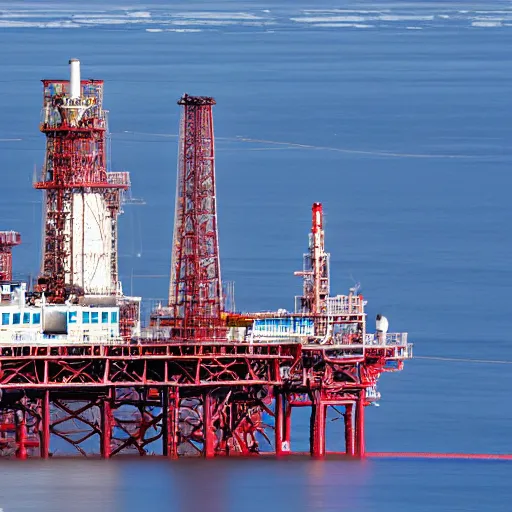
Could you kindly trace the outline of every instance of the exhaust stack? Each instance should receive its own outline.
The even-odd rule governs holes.
[[[70,98],[77,99],[81,97],[81,88],[80,65],[80,61],[77,59],[72,59],[69,61],[70,67]]]

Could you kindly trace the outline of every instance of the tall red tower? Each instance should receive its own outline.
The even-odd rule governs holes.
[[[216,208],[215,166],[214,161],[214,140],[212,108],[216,101],[210,97],[189,96],[185,94],[177,103],[183,107],[180,129],[178,172],[176,194],[176,206],[169,297],[169,304],[174,320],[174,325],[184,337],[197,339],[212,337],[212,328],[220,326],[221,314],[223,307],[222,300]]]
[[[313,203],[312,210],[312,228],[309,237],[309,251],[303,255],[303,270],[294,273],[303,277],[303,292],[302,296],[296,298],[296,304],[295,308],[297,313],[310,314],[319,317],[315,325],[316,334],[324,335],[326,326],[323,316],[327,315],[327,301],[330,291],[330,281],[329,268],[330,254],[325,251],[324,231],[323,220],[323,208],[321,203]]]
[[[130,182],[109,179],[106,166],[106,144],[107,118],[102,106],[103,98],[103,80],[80,80],[80,62],[73,58],[70,62],[71,80],[43,80],[44,91],[41,130],[46,136],[46,152],[41,181],[35,184],[35,188],[45,190],[45,220],[43,236],[43,260],[38,286],[53,302],[62,302],[66,296],[66,289],[81,290],[83,294],[98,295],[112,295],[117,293],[117,261],[115,235],[116,217],[119,211],[119,195],[121,190],[128,188]]]
[[[20,244],[21,242],[21,237],[19,233],[12,231],[2,231],[0,234],[0,281],[12,281],[12,248]]]

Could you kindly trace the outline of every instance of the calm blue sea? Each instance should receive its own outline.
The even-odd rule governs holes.
[[[332,256],[332,289],[341,294],[358,281],[368,301],[369,319],[379,312],[389,317],[391,331],[408,331],[417,356],[402,372],[381,377],[382,406],[367,410],[367,450],[487,453],[512,453],[512,371],[511,172],[512,1],[362,1],[304,0],[153,3],[37,1],[0,2],[0,228],[20,230],[24,244],[15,251],[15,273],[21,277],[37,274],[40,250],[41,194],[31,189],[34,167],[43,163],[44,137],[38,131],[42,78],[67,78],[69,57],[81,59],[83,76],[106,79],[105,104],[111,113],[112,169],[132,172],[133,196],[147,201],[143,206],[127,205],[121,222],[120,265],[125,291],[158,301],[167,292],[173,217],[179,111],[176,102],[182,93],[214,95],[220,240],[223,278],[235,282],[238,310],[293,308],[293,296],[300,292],[300,282],[292,273],[300,267],[309,228],[311,202],[324,202],[327,244]],[[84,510],[283,511],[509,511],[512,499],[511,462],[411,460],[321,461],[164,461],[147,459],[123,461],[61,461],[0,464],[0,508],[7,512]],[[297,414],[293,423],[295,448],[307,449],[307,416]],[[328,427],[328,449],[341,447],[339,421]]]

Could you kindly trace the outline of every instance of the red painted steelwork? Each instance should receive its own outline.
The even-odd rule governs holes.
[[[21,237],[19,233],[12,231],[2,231],[0,234],[0,281],[12,281],[12,248],[20,244],[21,244]]]
[[[365,452],[364,421],[364,398],[360,397],[356,403],[356,419],[355,417],[356,425],[356,454],[361,458],[365,456]]]
[[[485,460],[512,460],[512,454],[476,454],[454,453],[415,452],[367,452],[366,456],[369,458],[410,458],[443,459],[462,459]]]
[[[72,244],[71,227],[73,212],[73,194],[78,192],[85,193],[91,189],[104,195],[115,210],[119,209],[119,192],[129,187],[125,184],[112,183],[108,178],[106,164],[106,134],[107,124],[106,111],[102,109],[103,97],[103,80],[81,80],[81,90],[80,107],[69,108],[70,82],[61,80],[43,80],[43,112],[44,118],[39,129],[46,135],[46,149],[45,162],[40,181],[34,185],[36,189],[45,190],[45,221],[43,239],[43,259],[38,290],[46,292],[49,300],[59,303],[66,299],[66,287],[71,286],[72,265],[71,248]]]
[[[110,346],[106,345],[91,345],[43,347],[25,346],[0,346],[0,387],[4,389],[23,389],[76,388],[81,390],[88,388],[172,385],[176,387],[207,387],[219,384],[223,386],[266,385],[276,385],[283,382],[278,367],[283,364],[292,365],[300,358],[300,346],[292,343],[257,345],[239,344],[177,343],[170,344]]]
[[[197,97],[185,95],[177,103],[183,107],[180,132],[178,174],[176,197],[176,205],[169,300],[173,318],[171,323],[182,336],[198,341],[210,337],[214,327],[219,327],[221,322],[222,300],[216,209],[213,118],[212,110],[215,100],[209,97]]]
[[[355,454],[354,447],[354,439],[353,416],[353,404],[347,404],[344,418],[345,422],[345,451],[347,455],[352,456]]]

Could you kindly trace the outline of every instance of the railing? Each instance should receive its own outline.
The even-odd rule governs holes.
[[[0,234],[0,245],[8,246],[19,245],[21,242],[21,237],[19,233],[14,231],[1,231]]]
[[[71,344],[117,344],[125,342],[121,337],[113,337],[104,332],[92,334],[83,333],[73,333],[66,335],[49,335],[39,332],[16,331],[6,330],[0,330],[0,343],[5,344],[21,344],[25,343],[47,345],[52,344],[60,344],[64,345]]]
[[[332,316],[352,314],[358,314],[362,313],[362,304],[361,297],[357,295],[339,295],[339,296],[327,298],[327,315]]]
[[[107,174],[107,180],[110,184],[123,186],[130,187],[131,183],[130,178],[130,173],[128,172],[109,171]]]
[[[106,129],[106,116],[104,112],[94,113],[94,117],[85,117],[76,121],[69,119],[63,119],[59,114],[52,111],[47,114],[43,111],[43,117],[40,123],[40,131],[59,129],[66,129],[75,130],[79,129],[83,130],[96,129]]]
[[[381,346],[407,346],[407,333],[386,333],[385,335],[377,333],[375,334],[368,334],[368,332],[365,336],[364,345]]]
[[[376,386],[372,386],[367,388],[366,387],[365,395],[367,400],[374,402],[380,400],[381,396],[380,392],[377,391],[377,387]]]

